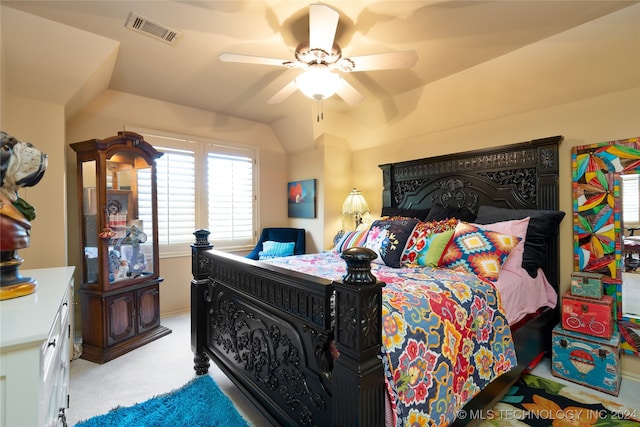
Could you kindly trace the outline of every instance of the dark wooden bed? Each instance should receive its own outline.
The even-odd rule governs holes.
[[[382,364],[380,358],[382,284],[370,272],[371,257],[366,251],[349,249],[343,255],[348,267],[343,281],[333,281],[294,272],[212,249],[208,241],[208,230],[198,230],[192,247],[191,328],[194,368],[198,376],[207,373],[210,359],[250,398],[275,425],[356,426],[384,426],[385,388]],[[515,209],[558,210],[558,146],[563,137],[557,136],[488,149],[397,163],[381,165],[383,180],[383,207],[427,209],[436,204],[476,209],[481,205]],[[494,381],[465,406],[456,424],[468,425],[476,421],[502,397],[506,391],[541,353],[549,350],[552,329],[559,319],[557,308],[542,310],[512,331],[519,365]],[[558,238],[554,232],[543,271],[557,292],[559,283]],[[342,354],[335,362],[329,355],[328,346],[333,339]]]

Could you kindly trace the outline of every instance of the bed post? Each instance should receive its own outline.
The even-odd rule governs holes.
[[[209,280],[209,259],[204,256],[204,252],[214,247],[208,242],[209,231],[204,229],[199,229],[193,233],[196,237],[195,243],[191,245],[192,251],[192,273],[193,277],[191,281],[191,347],[194,354],[194,369],[197,375],[202,375],[207,373],[210,366],[209,358],[204,350],[206,339],[206,322],[205,293],[207,289]]]
[[[345,250],[341,256],[347,263],[347,272],[341,282],[335,282],[336,298],[335,340],[341,356],[336,360],[332,376],[333,386],[334,426],[384,426],[384,401],[385,385],[382,363],[379,357],[382,339],[382,321],[381,317],[382,305],[382,289],[385,284],[377,280],[371,272],[371,261],[377,257],[376,253],[370,249],[357,247]]]

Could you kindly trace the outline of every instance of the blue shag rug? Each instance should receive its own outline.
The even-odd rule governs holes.
[[[230,400],[218,387],[209,375],[204,375],[195,378],[180,388],[138,404],[128,407],[116,407],[106,414],[94,417],[76,424],[76,427],[161,427],[163,426],[216,427],[230,426],[237,427],[249,427],[248,423],[237,411]]]

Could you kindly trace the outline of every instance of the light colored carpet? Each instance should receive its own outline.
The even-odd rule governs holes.
[[[190,340],[190,313],[185,313],[162,318],[162,324],[171,329],[172,333],[122,356],[102,365],[97,364],[81,359],[72,360],[70,368],[70,406],[67,419],[69,425],[73,426],[79,421],[104,413],[117,406],[129,406],[180,387],[195,377]],[[216,382],[220,388],[232,401],[238,410],[253,427],[273,427],[256,408],[212,362],[209,374]],[[590,393],[640,410],[640,404],[636,396],[640,396],[640,383],[624,378],[622,382],[621,392],[618,398],[586,388]],[[579,386],[552,376],[550,370],[550,361],[545,359],[533,372],[536,375],[574,386]]]
[[[102,365],[80,359],[72,360],[70,367],[70,404],[67,416],[68,425],[73,426],[79,421],[105,413],[117,406],[129,406],[146,400],[154,396],[168,392],[184,385],[196,376],[193,367],[193,357],[190,340],[190,313],[179,314],[179,315],[164,317],[161,323],[173,331],[172,333]],[[256,408],[212,362],[209,373],[222,391],[231,399],[238,411],[253,427],[273,427]]]

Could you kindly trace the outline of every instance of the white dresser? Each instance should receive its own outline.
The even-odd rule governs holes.
[[[22,276],[35,278],[38,283],[36,292],[30,295],[8,300],[0,301],[0,426],[12,427],[25,426],[55,426],[66,425],[65,415],[68,405],[68,391],[71,329],[70,320],[72,312],[74,282],[73,277],[75,267],[61,267],[19,271]]]

